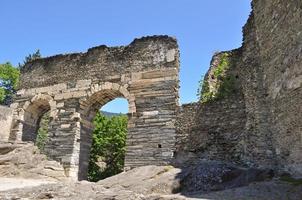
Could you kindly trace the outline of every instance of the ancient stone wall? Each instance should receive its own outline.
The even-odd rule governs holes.
[[[184,152],[182,151],[192,152],[203,158],[215,159],[229,161],[233,163],[243,164],[242,160],[243,154],[243,149],[242,142],[244,134],[245,119],[245,108],[244,101],[237,101],[237,97],[233,97],[228,99],[229,100],[212,102],[206,105],[202,104],[198,104],[184,105],[182,113],[188,112],[193,117],[189,117],[188,124],[186,124],[184,119],[187,116],[180,117],[183,123],[181,126],[187,128],[183,130],[177,129],[177,133],[189,134],[184,139],[176,141],[181,142],[177,151]],[[192,107],[196,109],[192,115]]]
[[[64,165],[70,176],[86,179],[93,126],[92,121],[97,111],[108,102],[118,97],[126,98],[129,104],[127,145],[126,150],[125,167],[130,168],[145,165],[160,165],[169,163],[175,150],[175,129],[176,111],[178,104],[178,88],[179,56],[178,47],[175,39],[165,36],[155,36],[137,39],[128,46],[108,48],[110,47],[102,46],[89,49],[87,53],[61,55],[47,58],[39,59],[27,64],[22,70],[21,77],[21,89],[17,93],[15,103],[13,104],[15,121],[13,130],[10,138],[17,140],[34,140],[38,122],[42,114],[50,110],[49,139],[44,150],[49,157],[59,161]]]
[[[49,86],[61,83],[69,83],[68,87],[74,87],[72,83],[76,84],[76,81],[81,80],[97,80],[110,81],[116,79],[116,83],[122,81],[120,76],[124,75],[125,78],[135,72],[150,71],[157,69],[165,69],[174,68],[178,58],[178,48],[174,39],[167,36],[147,37],[135,40],[127,46],[113,47],[108,47],[104,45],[92,48],[85,53],[78,53],[62,55],[58,55],[47,58],[38,59],[33,62],[26,65],[21,71],[21,88],[24,89],[35,88]],[[120,75],[117,75],[117,71]]]
[[[291,1],[273,0],[253,0],[253,11],[247,24],[244,28],[244,38],[242,63],[242,79],[247,110],[247,153],[247,159],[258,164],[276,166],[281,169],[287,170],[293,173],[302,175],[302,141],[301,137],[302,131],[302,67],[302,2],[298,0]]]
[[[9,137],[9,134],[11,130],[12,119],[13,115],[12,116],[13,110],[11,108],[3,106],[0,106],[0,141],[8,141]]]
[[[214,141],[221,141],[214,145],[218,149],[223,149],[217,154],[222,160],[230,157],[235,161],[239,160],[243,164],[274,168],[278,170],[285,170],[297,176],[302,176],[302,66],[302,1],[298,0],[291,1],[273,0],[254,0],[252,4],[253,10],[248,21],[243,30],[244,34],[243,46],[239,49],[238,55],[232,55],[233,60],[237,60],[234,66],[238,79],[236,84],[240,85],[240,93],[210,102],[201,103],[196,112],[185,114],[189,106],[184,106],[178,119],[187,116],[188,120],[178,120],[185,123],[180,126],[190,127],[186,130],[177,128],[179,135],[188,135],[184,137],[177,136],[188,143],[183,141],[185,147],[199,140],[198,144],[204,146],[207,150],[192,148],[197,153],[205,152],[206,155],[213,155],[213,143],[211,139],[211,127],[219,127],[216,132],[220,132]],[[205,81],[215,86],[216,79],[211,80],[213,60]],[[229,140],[238,134],[239,138],[233,141],[239,145],[233,145],[232,151],[222,150],[235,143]],[[234,125],[235,131],[230,135],[227,130]],[[194,122],[191,126],[185,124]],[[231,105],[238,106],[238,110]],[[216,54],[213,59],[215,61]],[[211,124],[206,121],[211,121]]]
[[[244,131],[246,120],[245,107],[240,80],[238,74],[238,59],[241,55],[240,49],[232,52],[223,52],[215,55],[211,62],[211,66],[205,77],[204,84],[209,88],[205,91],[213,96],[204,100],[207,102],[201,102],[183,105],[179,110],[177,117],[176,127],[177,135],[177,153],[186,152],[191,152],[196,154],[196,156],[205,158],[225,160],[235,163],[242,163],[243,151],[242,142],[244,138]],[[222,56],[228,53],[229,57],[228,62],[228,67],[224,74],[218,77],[215,71],[219,66]],[[218,85],[224,86],[220,82],[228,83],[228,90],[221,91]],[[229,80],[233,80],[231,84],[229,84]],[[219,92],[222,94],[214,94]]]

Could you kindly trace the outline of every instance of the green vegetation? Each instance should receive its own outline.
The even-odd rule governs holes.
[[[10,100],[8,99],[11,99],[17,88],[19,80],[20,72],[17,68],[14,68],[10,63],[6,63],[4,64],[0,64],[0,104],[4,104]]]
[[[235,88],[235,77],[232,75],[227,75],[229,76],[225,76],[222,81],[218,90],[217,97],[217,99],[221,99],[228,96],[236,91]]]
[[[6,98],[6,92],[4,88],[2,87],[0,87],[0,102],[2,105],[5,100]]]
[[[200,85],[198,91],[198,96],[201,101],[202,102],[206,102],[211,101],[214,97],[214,92],[212,91],[210,91],[209,82],[205,80],[204,79],[204,75],[203,77],[199,83]]]
[[[50,112],[46,112],[43,116],[42,114],[41,120],[40,118],[39,128],[38,130],[36,139],[35,144],[40,150],[42,153],[44,150],[44,148],[47,141],[48,135],[49,120]]]
[[[28,54],[30,55],[26,56],[24,62],[23,60],[23,64],[20,64],[19,62],[19,66],[20,70],[23,66],[24,67],[25,64],[31,61],[35,60],[39,58],[41,58],[41,54],[39,49],[37,50],[32,54]]]
[[[41,57],[40,51],[38,49],[36,52],[25,57],[24,63],[23,64],[19,64],[19,68],[13,67],[9,62],[2,64],[0,64],[0,104],[8,104],[11,102],[12,96],[16,91],[19,82],[20,72],[20,68],[22,68],[26,63]]]
[[[283,175],[285,176],[281,176],[280,179],[282,181],[290,183],[293,185],[297,186],[302,185],[302,180],[301,178],[299,179],[292,178],[292,177],[288,175]]]
[[[88,180],[94,182],[108,177],[114,175],[123,171],[125,154],[126,139],[127,129],[127,116],[123,115],[115,116],[111,117],[107,117],[100,113],[98,113],[95,118],[93,124],[94,122],[95,128],[93,134],[93,138],[91,150],[90,155],[90,159],[88,173]]]
[[[88,180],[95,182],[102,179],[106,178],[119,173],[123,171],[124,165],[125,152],[127,129],[127,115],[119,115],[108,117],[101,113],[97,113],[97,114],[93,122],[95,127],[92,135],[93,139],[91,148],[89,164],[88,175]],[[43,151],[48,138],[48,134],[49,118],[50,113],[48,112],[41,116],[39,124],[39,130],[38,128],[35,144],[40,150],[42,153]]]
[[[228,53],[222,53],[220,56],[220,60],[217,66],[214,68],[212,77],[211,78],[216,81],[212,83],[212,88],[210,88],[209,80],[204,79],[204,75],[199,83],[199,87],[198,92],[197,94],[201,102],[203,102],[203,103],[219,99],[221,99],[235,92],[235,77],[232,75],[227,74],[227,72],[231,66],[230,61],[230,54]]]
[[[230,65],[229,58],[229,54],[227,53],[223,53],[220,58],[220,62],[219,63],[215,69],[214,72],[213,71],[215,77],[219,79],[220,78],[222,78],[225,74],[225,72],[229,69]]]

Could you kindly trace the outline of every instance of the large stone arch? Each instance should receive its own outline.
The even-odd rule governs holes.
[[[113,98],[122,97],[128,100],[130,121],[128,127],[127,149],[125,163],[126,169],[146,165],[161,165],[169,163],[173,157],[173,153],[175,149],[175,128],[176,112],[178,105],[178,97],[179,81],[178,77],[179,67],[179,57],[176,39],[165,36],[154,36],[134,40],[129,46],[111,47],[101,46],[90,49],[85,53],[60,55],[36,60],[26,64],[21,71],[20,89],[17,93],[15,101],[12,105],[14,109],[14,125],[11,140],[22,140],[23,129],[22,124],[24,113],[24,106],[38,97],[42,99],[48,99],[52,111],[52,118],[49,130],[49,140],[45,148],[45,152],[49,157],[62,163],[65,168],[66,175],[75,178],[84,178],[85,167],[79,170],[79,163],[86,163],[88,158],[80,159],[80,150],[85,144],[85,139],[80,135],[91,130],[91,116],[94,116],[95,109]],[[86,145],[90,145],[87,138]]]
[[[87,97],[82,99],[80,102],[80,119],[81,126],[79,150],[79,161],[78,166],[74,167],[79,167],[78,172],[78,176],[80,180],[86,179],[87,177],[90,153],[90,149],[92,142],[92,134],[94,127],[92,122],[97,113],[100,108],[109,102],[117,98],[125,98],[128,102],[128,124],[132,124],[131,117],[132,114],[135,113],[136,108],[135,107],[135,97],[128,92],[127,87],[118,84],[116,83],[106,82],[104,83],[96,84],[90,91]],[[131,129],[128,131],[131,132]]]

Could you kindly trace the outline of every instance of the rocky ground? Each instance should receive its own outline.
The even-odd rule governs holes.
[[[5,190],[7,191],[0,191],[0,199],[80,199],[121,200],[167,200],[200,199],[225,200],[302,200],[302,187],[291,185],[285,182],[277,181],[269,181],[265,182],[253,183],[247,186],[220,191],[205,193],[183,194],[179,193],[173,194],[167,194],[165,189],[161,190],[159,185],[157,190],[149,193],[150,189],[146,189],[145,185],[135,186],[133,192],[132,187],[126,188],[123,186],[116,186],[111,188],[100,183],[76,182],[64,182],[50,183],[37,186],[29,186],[24,188]],[[138,190],[144,190],[141,194]]]
[[[58,180],[65,179],[65,174],[62,166],[54,161],[47,160],[46,156],[40,153],[37,147],[36,147],[31,143],[0,143],[0,177],[19,177],[33,179]]]
[[[302,185],[279,180],[270,170],[240,168],[230,164],[216,161],[209,161],[201,160],[192,165],[188,165],[187,167],[177,168],[170,166],[147,166],[134,169],[117,175],[95,183],[91,183],[86,181],[76,182],[70,180],[64,177],[64,172],[59,164],[48,160],[42,155],[38,151],[32,144],[0,144],[0,199],[98,199],[111,200],[115,199],[161,200],[202,199],[229,200],[240,199],[244,200],[248,199],[281,200],[287,199],[298,200],[302,200]]]

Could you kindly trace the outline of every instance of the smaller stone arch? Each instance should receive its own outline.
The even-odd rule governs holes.
[[[46,112],[50,111],[50,118],[52,119],[55,117],[56,113],[56,104],[52,97],[50,95],[42,94],[36,94],[30,101],[26,101],[23,105],[19,110],[21,110],[19,118],[20,119],[19,123],[21,123],[21,128],[20,133],[21,135],[19,137],[21,141],[26,141],[35,142],[39,125],[41,118]]]

